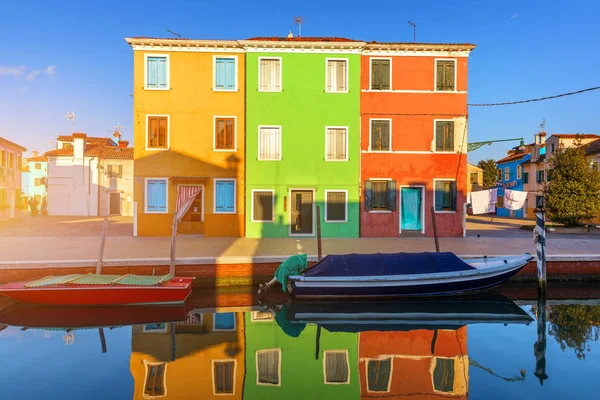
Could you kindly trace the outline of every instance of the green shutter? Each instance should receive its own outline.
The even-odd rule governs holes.
[[[365,181],[364,194],[364,205],[365,211],[369,211],[372,210],[372,182],[370,181]]]
[[[445,71],[444,66],[442,62],[438,61],[436,65],[437,73],[436,85],[436,89],[440,91],[444,88],[443,84],[444,80],[444,73]]]
[[[528,172],[523,172],[522,175],[522,180],[523,184],[528,184],[528,180],[529,174]]]
[[[392,180],[393,181],[389,181],[388,186],[388,195],[387,193],[388,199],[388,210],[395,211],[396,209],[396,190],[397,184],[396,186],[396,181]]]

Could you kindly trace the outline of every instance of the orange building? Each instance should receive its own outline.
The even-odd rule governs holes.
[[[440,236],[463,236],[463,220],[467,189],[467,104],[468,56],[475,46],[467,44],[370,43],[364,47],[361,58],[361,182],[362,186],[360,235],[364,237],[391,237],[407,234],[433,236],[431,208],[434,207]]]
[[[359,370],[361,389],[361,398],[404,399],[409,397],[414,400],[431,400],[443,398],[462,399],[466,400],[468,392],[468,371],[469,361],[467,353],[467,329],[465,325],[457,330],[424,330],[379,332],[373,331],[361,332],[359,338]]]

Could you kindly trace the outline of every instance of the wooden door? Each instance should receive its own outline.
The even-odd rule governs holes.
[[[202,194],[197,195],[192,204],[186,213],[181,220],[178,225],[178,232],[181,234],[203,234],[202,209]]]
[[[291,234],[313,234],[313,191],[292,190],[291,194],[291,212],[290,216],[291,220]]]
[[[109,193],[109,214],[112,215],[120,215],[121,213],[121,200],[120,193]]]

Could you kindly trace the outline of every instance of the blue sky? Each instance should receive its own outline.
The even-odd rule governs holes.
[[[47,1],[9,2],[3,5],[0,30],[0,117],[3,122],[0,135],[32,149],[46,151],[53,147],[49,142],[61,134],[70,134],[71,127],[64,117],[67,111],[75,111],[77,130],[96,136],[109,135],[116,123],[121,124],[124,139],[132,140],[132,50],[122,38],[132,36],[168,37],[167,28],[189,38],[240,39],[255,36],[284,36],[293,28],[293,16],[304,16],[303,36],[341,36],[370,41],[412,41],[413,32],[407,21],[417,22],[417,41],[422,42],[470,42],[478,46],[471,55],[469,69],[469,103],[510,101],[551,95],[600,85],[600,25],[597,21],[600,3],[592,1],[420,1],[381,0],[376,3],[348,0],[340,3],[306,0],[301,2],[261,1],[100,1]],[[600,102],[600,90],[570,97],[524,105],[470,109],[469,142],[524,136],[530,143],[544,117],[547,133],[600,133],[597,115]],[[485,147],[469,154],[469,161],[474,162],[484,158],[501,158],[512,144],[503,143]]]

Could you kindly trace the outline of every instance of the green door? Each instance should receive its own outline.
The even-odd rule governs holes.
[[[422,188],[412,187],[401,188],[401,231],[422,231]]]

